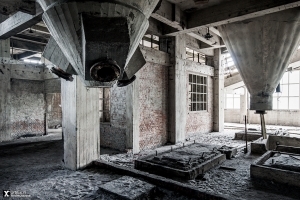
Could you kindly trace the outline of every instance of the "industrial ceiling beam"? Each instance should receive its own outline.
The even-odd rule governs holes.
[[[36,1],[34,0],[1,0],[0,3],[0,13],[5,15],[9,15],[19,11],[33,15],[37,14],[36,13]]]
[[[197,30],[202,27],[208,27],[217,26],[225,24],[244,20],[253,18],[267,14],[273,13],[300,6],[300,1],[294,0],[258,0],[242,0],[244,1],[236,0],[231,0],[233,1],[228,1],[215,6],[210,7],[187,14],[187,25],[186,29],[166,34],[170,36],[174,36],[178,34],[192,32]]]
[[[34,25],[27,29],[28,30],[32,30],[32,31],[44,34],[50,35],[50,34],[49,30],[45,27],[37,25]]]
[[[30,57],[36,54],[35,52],[30,52],[26,51],[26,52],[18,54],[14,54],[13,57],[13,58],[17,60],[21,59],[25,59]]]
[[[16,49],[25,50],[23,51],[39,52],[43,52],[44,49],[46,45],[40,44],[24,41],[19,40],[15,39],[11,39],[10,44],[11,47]]]
[[[34,25],[42,20],[42,16],[43,12],[40,7],[39,8],[36,15],[32,15],[20,12],[18,12],[16,13],[0,24],[0,39],[6,39],[12,36],[17,34],[22,31]]]
[[[185,26],[185,14],[181,11],[179,7],[165,0],[162,0],[160,6],[156,11],[151,14],[151,17],[155,18],[155,19],[164,23],[176,29],[177,30],[183,30]]]
[[[175,29],[175,30],[182,31],[185,29],[186,25],[186,14],[182,12],[178,6],[169,2],[165,0],[163,0],[161,3],[160,7],[156,11],[151,14],[151,17]],[[204,36],[207,32],[207,28],[205,27],[200,27],[197,31],[193,32],[190,32],[187,34],[211,46],[208,47],[213,49],[221,47],[220,46],[220,41],[219,36],[214,32],[217,32],[220,36],[220,34],[216,28],[212,29],[215,30],[209,33],[214,36],[212,40],[208,40],[204,38]]]

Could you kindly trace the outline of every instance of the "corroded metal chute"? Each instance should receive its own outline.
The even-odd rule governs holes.
[[[289,63],[291,57],[298,47],[300,40],[300,8],[293,8],[287,10],[278,12],[247,20],[219,26],[219,29],[225,44],[234,60],[238,70],[250,94],[250,110],[255,110],[260,113],[266,110],[272,110],[273,93],[281,79]]]
[[[84,81],[86,86],[112,86],[116,80],[122,80],[124,71],[129,63],[149,25],[148,19],[156,6],[159,0],[139,0],[141,1],[131,0],[95,1],[91,0],[37,0],[40,4],[44,11],[43,19],[54,39],[76,72]],[[127,78],[132,79],[134,74]],[[101,75],[101,71],[106,73]]]

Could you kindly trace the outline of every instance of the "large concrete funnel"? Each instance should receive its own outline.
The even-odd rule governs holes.
[[[139,44],[149,25],[148,19],[156,6],[159,0],[138,0],[115,0],[111,1],[101,0],[97,1],[93,0],[38,0],[44,11],[43,19],[54,39],[67,59],[73,67],[76,72],[83,80],[86,86],[94,87],[99,86],[112,86],[116,80],[122,80],[130,78],[125,73],[125,68],[129,62]]]
[[[238,70],[250,94],[250,109],[264,112],[266,110],[272,110],[273,93],[280,81],[289,62],[291,57],[298,47],[300,40],[300,7],[291,9],[247,20],[241,22],[237,22],[220,26],[219,29],[225,44],[234,60]]]

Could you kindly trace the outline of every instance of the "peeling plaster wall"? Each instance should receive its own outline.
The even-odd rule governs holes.
[[[18,138],[18,137],[28,135],[37,135],[44,134],[45,128],[45,123],[46,100],[48,99],[52,107],[50,113],[54,111],[61,114],[61,108],[54,108],[60,101],[60,82],[58,79],[48,80],[44,80],[49,70],[43,67],[30,65],[27,65],[15,63],[16,64],[4,64],[0,65],[0,110],[0,141],[7,141]],[[57,115],[56,116],[52,113],[50,116],[61,124],[61,116]],[[52,93],[55,97],[51,97],[51,94],[45,96],[46,92],[52,92],[50,91],[58,93],[56,94]],[[50,101],[50,99],[54,99],[54,101]]]
[[[11,79],[11,95],[10,102],[11,112],[10,125],[11,137],[14,139],[24,135],[42,134],[44,133],[45,113],[44,83],[44,81],[30,80]]]
[[[62,117],[61,98],[61,79],[47,79],[46,81],[45,79],[45,83],[46,103],[47,123],[47,127],[51,129],[62,125]]]
[[[225,122],[234,123],[240,123],[240,109],[224,109],[224,116],[225,114],[224,120]]]
[[[126,104],[132,102],[126,102],[126,96],[128,91],[129,93],[128,87],[130,87],[131,86],[122,87],[120,88],[115,85],[111,89],[110,116],[110,122],[102,123],[100,125],[100,130],[101,146],[103,147],[107,147],[120,150],[120,151],[124,151],[126,147],[126,112],[127,112],[126,108]]]
[[[271,111],[267,111],[267,113],[265,116],[265,118],[266,124],[273,125],[292,126],[300,126],[300,110],[275,110]],[[251,111],[253,110],[249,111],[249,123],[256,124],[260,124],[260,119],[259,115],[253,113],[256,111]]]
[[[167,141],[168,137],[167,126],[167,106],[168,84],[168,67],[156,64],[147,63],[138,73],[139,83],[139,95],[140,123],[139,128],[140,130],[139,135],[140,139],[139,143],[141,151],[142,150],[153,148],[164,145]]]
[[[273,110],[271,111],[267,111],[267,113],[265,117],[266,124],[271,125],[293,126],[300,126],[300,110]],[[240,110],[238,109],[226,109],[225,112],[225,122],[234,123],[239,123],[240,115]],[[252,111],[248,111],[248,119],[250,124],[260,124],[260,119],[259,115],[253,113],[256,112],[251,110]]]
[[[46,94],[47,113],[47,127],[51,129],[56,128],[62,125],[62,117],[61,98],[61,93],[48,93],[50,94]]]
[[[186,129],[185,137],[188,138],[193,137],[197,137],[198,134],[203,133],[208,133],[212,132],[213,128],[213,79],[214,69],[211,67],[206,65],[202,65],[198,63],[191,61],[186,61],[186,80],[187,78],[186,93],[185,93],[188,103],[188,75],[191,74],[206,76],[208,81],[207,84],[207,96],[208,94],[207,101],[207,106],[208,106],[206,111],[196,111],[192,112],[188,110],[188,105],[186,105],[187,115]]]

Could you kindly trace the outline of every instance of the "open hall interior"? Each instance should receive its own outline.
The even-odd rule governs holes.
[[[269,0],[112,0],[0,0],[0,188],[3,192],[3,199],[128,199],[132,200],[149,199],[168,199],[173,200],[196,199],[285,199],[300,199],[300,1],[288,0],[277,1]]]

